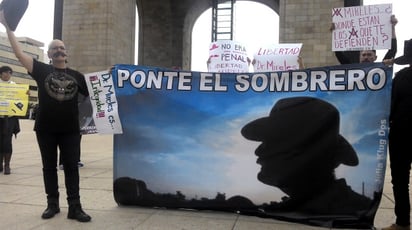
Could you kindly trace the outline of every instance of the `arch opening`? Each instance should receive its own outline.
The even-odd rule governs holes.
[[[234,27],[234,40],[243,43],[247,49],[249,58],[253,60],[253,55],[260,45],[271,44],[276,44],[279,40],[279,15],[272,9],[264,4],[250,1],[237,1],[235,4]],[[208,56],[208,48],[211,41],[211,32],[212,12],[210,7],[200,15],[195,21],[192,32],[191,45],[191,65],[190,69],[193,71],[198,71],[207,72],[207,67],[206,63]]]

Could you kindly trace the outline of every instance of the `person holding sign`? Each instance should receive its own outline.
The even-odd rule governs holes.
[[[6,18],[7,14],[4,10],[0,10],[0,22],[4,25],[10,43],[15,55],[31,76],[36,81],[38,88],[39,105],[34,128],[41,154],[43,169],[43,175],[45,191],[47,195],[47,207],[41,216],[45,220],[53,217],[60,212],[57,167],[57,149],[59,149],[63,158],[66,190],[67,194],[67,200],[69,207],[67,218],[83,222],[91,221],[91,217],[83,211],[80,201],[79,188],[79,170],[77,165],[78,157],[77,153],[80,146],[80,135],[78,101],[78,95],[81,94],[88,96],[88,91],[84,75],[77,71],[67,67],[67,51],[64,42],[60,40],[54,40],[49,44],[47,53],[52,63],[46,64],[38,61],[22,50]]]
[[[335,55],[338,60],[340,64],[366,63],[374,63],[377,59],[376,50],[363,50],[361,51],[335,51]],[[398,22],[397,18],[393,14],[390,19],[390,22],[392,26],[392,32],[391,47],[384,56],[383,61],[385,64],[389,65],[393,64],[393,60],[391,60],[395,57],[397,50],[397,41],[396,36],[395,27]],[[335,24],[332,22],[330,30],[331,31],[335,30]]]
[[[410,141],[412,138],[412,88],[412,83],[411,79],[412,75],[412,40],[405,41],[404,50],[404,55],[395,59],[395,64],[404,65],[410,65],[395,74],[392,85],[391,108],[389,123],[390,124],[389,137],[389,149],[390,165],[395,205],[395,210],[396,220],[395,224],[383,229],[386,230],[410,230],[410,199],[409,190],[410,174],[412,159],[412,153],[410,149]]]
[[[19,119],[15,116],[0,116],[0,173],[4,170],[4,174],[9,176],[10,172],[10,164],[12,153],[12,138],[14,133],[15,137],[20,131]],[[14,84],[16,83],[10,80],[12,73],[12,69],[8,66],[2,66],[0,69],[0,76],[1,78],[0,83]],[[3,159],[4,161],[4,169],[3,166]]]

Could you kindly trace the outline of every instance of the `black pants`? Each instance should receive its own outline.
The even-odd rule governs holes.
[[[81,144],[79,144],[79,148],[77,154],[77,158],[78,158],[77,162],[81,162],[80,158],[81,148]],[[60,165],[64,165],[63,164],[62,158],[60,153],[58,164]],[[80,135],[80,141],[81,143],[81,139],[82,135]]]
[[[58,147],[62,158],[64,166],[65,182],[68,204],[73,204],[80,203],[79,186],[79,171],[77,163],[78,161],[78,151],[80,147],[80,133],[52,133],[36,132],[37,141],[40,149],[43,167],[43,175],[45,190],[48,201],[58,199],[59,195],[58,186],[57,163],[57,149]]]
[[[403,124],[399,125],[392,125],[390,129],[389,136],[389,148],[390,164],[394,196],[395,202],[395,206],[396,224],[403,226],[407,226],[410,225],[410,207],[409,188],[410,174],[412,159],[412,148],[411,150],[412,135],[411,130],[412,124]]]
[[[14,118],[0,118],[0,154],[5,154],[12,153],[12,143],[13,131],[15,123],[15,121],[14,120],[10,120],[10,121],[7,119],[12,119]]]

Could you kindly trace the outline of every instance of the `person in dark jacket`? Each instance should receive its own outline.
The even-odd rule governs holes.
[[[395,59],[395,64],[404,65],[409,65],[395,74],[392,85],[391,108],[390,114],[389,149],[390,165],[395,206],[394,209],[396,217],[396,222],[383,230],[410,230],[410,199],[409,190],[410,174],[412,159],[412,151],[410,147],[410,143],[412,138],[412,69],[412,39],[405,41],[404,50],[404,55]]]
[[[14,133],[15,137],[20,132],[19,119],[14,116],[0,116],[0,173],[4,170],[4,174],[6,175],[10,174],[10,164],[12,153],[12,137]],[[0,69],[0,83],[15,84],[15,82],[11,81],[12,69],[8,66],[2,66]],[[4,168],[3,165],[3,160],[4,162]]]

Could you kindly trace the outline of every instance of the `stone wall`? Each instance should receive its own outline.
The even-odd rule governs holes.
[[[69,65],[84,73],[93,72],[108,69],[111,65],[120,63],[127,64],[134,64],[135,32],[135,22],[136,2],[133,0],[122,0],[118,1],[106,0],[71,0],[69,1],[64,1],[63,10],[63,27],[62,37],[68,50],[69,58],[68,56]]]
[[[339,7],[343,7],[344,1],[340,0],[313,0],[309,1],[293,0],[280,0],[280,25],[279,32],[280,36],[279,41],[282,43],[302,43],[303,45],[301,53],[306,67],[311,67],[333,65],[338,64],[338,62],[331,50],[331,33],[329,30],[332,20],[331,15],[332,8]]]

